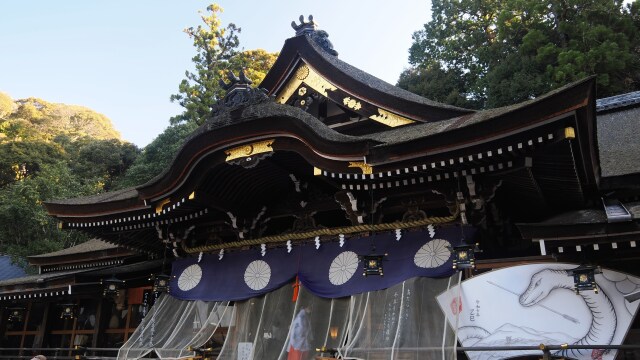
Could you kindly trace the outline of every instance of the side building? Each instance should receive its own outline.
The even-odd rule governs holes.
[[[0,299],[3,309],[0,321],[0,356],[32,356],[38,354],[49,356],[72,356],[71,352],[59,349],[71,349],[77,346],[93,348],[119,348],[135,330],[155,299],[149,278],[152,273],[161,272],[162,260],[148,260],[148,256],[116,245],[93,239],[79,245],[55,252],[28,257],[29,263],[37,268],[38,273],[0,281]],[[118,285],[119,291],[107,293],[104,287],[111,283]]]

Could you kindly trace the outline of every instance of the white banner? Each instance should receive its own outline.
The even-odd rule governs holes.
[[[462,282],[460,290],[457,285],[437,297],[438,303],[446,315],[449,323],[457,332],[461,346],[527,346],[571,344],[580,345],[618,345],[622,343],[636,313],[640,300],[630,303],[624,299],[625,295],[640,289],[640,279],[615,271],[604,269],[602,274],[595,275],[599,290],[597,294],[593,291],[582,291],[578,296],[573,289],[573,278],[566,271],[576,268],[577,264],[545,263],[519,266],[497,270],[477,276]],[[561,355],[573,358],[589,360],[613,360],[616,355],[616,350],[565,350]],[[540,354],[540,351],[479,352],[473,351],[466,354],[472,360],[497,359],[528,354]]]

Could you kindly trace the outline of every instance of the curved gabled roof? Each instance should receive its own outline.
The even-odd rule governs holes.
[[[65,216],[96,215],[148,209],[155,203],[175,192],[197,173],[204,173],[215,163],[224,163],[229,150],[266,139],[275,139],[272,151],[292,151],[298,153],[311,165],[336,173],[357,173],[358,169],[349,168],[349,162],[359,161],[374,166],[388,167],[419,157],[428,157],[435,153],[441,157],[450,152],[499,140],[506,137],[522,133],[569,116],[580,137],[584,181],[593,185],[597,167],[597,158],[590,153],[595,149],[595,131],[592,117],[588,115],[574,116],[574,111],[588,111],[593,105],[593,79],[587,79],[562,88],[533,100],[507,107],[477,112],[438,122],[419,124],[409,127],[400,127],[374,134],[355,136],[341,134],[299,108],[263,100],[257,103],[245,105],[219,114],[201,126],[189,137],[169,167],[161,174],[147,183],[137,187],[91,197],[47,202],[46,206],[50,214]],[[561,121],[560,127],[564,127],[565,121]]]
[[[379,142],[367,136],[354,136],[342,134],[332,129],[314,117],[298,108],[267,101],[261,103],[239,108],[234,111],[224,112],[212,118],[193,132],[179,151],[171,166],[164,172],[145,184],[137,188],[143,198],[153,198],[159,196],[166,190],[184,180],[191,168],[200,161],[201,157],[216,151],[221,153],[223,149],[262,138],[276,137],[288,137],[296,139],[303,145],[313,150],[314,154],[321,158],[331,159],[336,158],[356,158],[360,159],[367,154],[369,148]]]
[[[260,86],[268,91],[270,95],[277,94],[289,80],[301,60],[319,73],[325,79],[342,91],[388,111],[422,122],[440,121],[475,112],[474,110],[460,108],[436,102],[417,95],[388,83],[353,66],[341,60],[321,47],[307,35],[301,35],[286,40],[278,58]]]
[[[46,201],[45,206],[50,213],[55,214],[60,210],[75,207],[78,211],[89,213],[97,211],[96,205],[106,211],[117,208],[130,211],[146,207],[145,200],[163,196],[184,181],[196,165],[200,163],[204,157],[222,153],[224,149],[261,138],[278,136],[297,139],[301,147],[312,149],[309,155],[328,159],[362,160],[370,147],[380,143],[367,136],[351,136],[337,132],[302,110],[291,106],[277,104],[271,101],[260,103],[242,107],[230,112],[224,112],[212,118],[193,132],[187,139],[176,155],[171,164],[165,171],[144,184],[135,187],[87,197]]]
[[[594,77],[589,77],[569,84],[530,100],[515,104],[498,108],[483,110],[438,122],[419,124],[409,127],[401,127],[374,134],[370,134],[369,137],[381,143],[380,147],[399,145],[413,141],[420,140],[437,141],[433,138],[440,136],[444,142],[443,136],[450,137],[455,133],[455,137],[446,140],[451,145],[456,140],[490,137],[495,137],[503,133],[512,132],[518,129],[526,129],[538,123],[543,122],[559,114],[560,109],[565,112],[588,106],[589,97],[593,97],[592,90],[594,83]]]

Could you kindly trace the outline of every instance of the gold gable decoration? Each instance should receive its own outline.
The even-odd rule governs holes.
[[[277,98],[276,102],[282,104],[286,103],[296,91],[301,84],[304,83],[309,87],[326,97],[328,97],[328,91],[335,91],[337,88],[314,70],[305,64],[302,64],[296,71],[294,75],[282,90]]]
[[[296,94],[302,96],[309,91],[305,87],[299,88],[303,84],[314,90],[325,97],[329,97],[328,92],[337,90],[337,87],[323,77],[312,68],[304,63],[298,67],[289,81],[280,92],[276,99],[276,103],[285,104]],[[377,108],[378,114],[370,115],[369,119],[373,120],[391,127],[395,127],[414,123],[415,121],[391,112],[385,109]],[[352,97],[348,96],[343,98],[343,105],[350,109],[357,111],[364,110],[361,101]]]
[[[381,123],[391,127],[395,127],[410,124],[416,122],[406,118],[383,109],[378,108],[379,115],[372,115],[368,118]]]
[[[237,159],[252,156],[258,154],[264,153],[273,152],[272,146],[275,140],[271,139],[248,144],[233,148],[225,151],[227,156],[225,160],[227,162]]]

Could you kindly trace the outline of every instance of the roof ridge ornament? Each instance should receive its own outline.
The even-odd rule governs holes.
[[[308,22],[305,22],[304,17],[304,15],[300,15],[299,20],[301,25],[297,25],[295,21],[292,21],[291,24],[292,28],[296,31],[296,36],[298,36],[312,32],[316,31],[317,29],[317,25],[318,25],[313,19],[313,15],[309,15],[308,18]]]
[[[219,78],[219,85],[225,90],[229,93],[238,89],[244,89],[249,88],[252,83],[252,81],[246,77],[244,73],[244,69],[241,69],[237,77],[230,69],[227,74],[227,78],[230,82],[228,84],[223,80]]]
[[[252,81],[245,76],[244,69],[239,72],[237,77],[231,70],[227,74],[228,83],[221,79],[219,81],[220,86],[228,93],[212,107],[211,115],[214,117],[224,112],[229,112],[250,105],[265,102],[270,100],[270,98],[265,90],[261,88],[251,88]]]
[[[318,25],[313,19],[313,15],[308,15],[308,21],[304,21],[304,15],[300,15],[299,19],[301,24],[297,25],[295,21],[290,22],[292,27],[296,32],[296,36],[301,36],[305,35],[310,37],[313,40],[324,50],[330,54],[334,56],[339,55],[337,51],[333,49],[333,44],[328,40],[329,35],[326,31],[322,30],[318,30]]]

